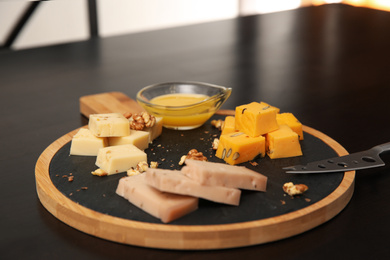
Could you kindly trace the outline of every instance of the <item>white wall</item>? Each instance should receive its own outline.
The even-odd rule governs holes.
[[[240,15],[244,15],[285,10],[297,7],[302,0],[97,0],[99,27],[99,34],[103,37],[164,28],[232,18]],[[55,0],[42,2],[12,46],[13,49],[22,49],[68,42],[84,40],[89,38],[88,15],[87,0]],[[0,0],[0,45],[4,43],[11,30],[31,0]]]
[[[122,34],[170,27],[231,18],[237,16],[238,8],[238,0],[98,0],[99,34],[103,37]],[[13,49],[21,49],[67,42],[83,40],[89,38],[87,0],[56,0],[41,3],[32,17],[12,46]],[[28,1],[0,1],[0,44],[4,43],[15,23],[28,5]]]

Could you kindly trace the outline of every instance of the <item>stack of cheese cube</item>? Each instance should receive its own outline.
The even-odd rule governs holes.
[[[93,156],[97,156],[96,163],[100,170],[108,175],[126,171],[137,166],[138,162],[147,161],[147,155],[143,150],[147,149],[150,142],[160,135],[162,131],[162,122],[161,118],[156,118],[156,123],[153,127],[147,128],[142,131],[134,130],[130,129],[130,121],[120,113],[109,113],[105,114],[90,114],[88,128],[82,128],[76,133],[72,139],[70,153],[72,155]]]
[[[280,110],[263,102],[252,102],[252,103],[236,107],[235,116],[226,116],[216,153],[217,157],[232,165],[238,164],[252,160],[258,156],[263,157],[267,154],[272,159],[298,156],[303,155],[299,141],[303,139],[302,125],[295,117],[292,113],[280,113]]]

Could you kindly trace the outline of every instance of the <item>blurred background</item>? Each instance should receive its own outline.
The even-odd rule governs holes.
[[[282,11],[312,5],[342,3],[357,6],[362,6],[390,11],[390,0],[141,0],[64,0],[42,1],[12,0],[0,0],[0,44],[3,48],[16,50],[77,41],[85,40],[92,36],[104,37],[166,28],[225,19],[241,16]],[[91,30],[91,20],[93,25]]]

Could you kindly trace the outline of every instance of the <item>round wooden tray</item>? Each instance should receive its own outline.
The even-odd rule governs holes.
[[[116,242],[145,247],[171,249],[199,250],[206,249],[218,249],[239,247],[260,244],[290,237],[302,233],[320,225],[337,215],[349,202],[353,194],[354,187],[355,171],[345,172],[339,185],[328,195],[316,202],[294,211],[279,215],[262,219],[222,224],[199,224],[190,225],[153,223],[146,221],[132,220],[99,212],[74,201],[57,189],[49,175],[51,161],[58,151],[71,141],[72,137],[79,130],[77,129],[58,139],[45,149],[38,159],[35,170],[36,186],[38,197],[45,208],[58,219],[74,228],[91,235]],[[348,154],[342,146],[326,135],[310,127],[304,126],[304,131],[319,139],[332,149],[340,156]]]

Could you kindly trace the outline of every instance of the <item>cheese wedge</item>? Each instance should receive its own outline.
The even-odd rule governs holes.
[[[91,114],[89,118],[89,122],[88,126],[90,130],[95,136],[100,137],[124,136],[130,135],[130,125],[129,120],[119,113],[108,113],[106,114]]]
[[[237,132],[235,133],[226,134],[220,136],[219,142],[216,153],[216,157],[224,160],[231,165],[235,165],[252,160],[257,156],[264,157],[266,153],[265,152],[265,138],[262,136],[255,137],[251,137],[241,132]]]
[[[234,116],[227,116],[224,121],[222,131],[221,133],[222,135],[236,132],[235,127],[235,120]]]
[[[242,166],[235,166],[219,163],[210,162],[187,159],[185,162],[186,166],[185,166],[180,170],[183,174],[196,181],[203,185],[214,186],[220,186],[233,188],[237,188],[249,190],[266,191],[267,181],[267,177],[259,173]]]
[[[108,146],[108,143],[107,138],[103,137],[97,137],[91,133],[89,129],[81,128],[73,137],[71,143],[70,154],[73,155],[92,156],[96,156],[98,153],[99,149]]]
[[[298,134],[293,131],[289,126],[285,125],[280,125],[279,129],[275,131],[271,132],[266,135],[266,139],[267,153],[271,159],[282,158],[301,156],[302,154],[301,146],[300,146]]]
[[[150,136],[149,132],[143,131],[134,130],[130,130],[130,135],[121,137],[109,137],[108,140],[109,145],[112,146],[127,144],[132,144],[139,148],[139,149],[144,150],[148,148],[149,144],[149,136]]]
[[[121,178],[117,187],[116,192],[119,196],[123,197],[136,206],[151,215],[159,219],[164,223],[167,223],[179,218],[197,209],[198,207],[198,198],[162,192],[152,187],[146,183],[144,174]]]
[[[135,168],[139,162],[147,161],[147,157],[146,153],[135,146],[131,144],[127,144],[125,145],[111,146],[100,149],[97,156],[96,163],[97,166],[109,175],[124,172],[131,168]]]
[[[298,134],[299,138],[299,140],[303,140],[304,138],[302,127],[302,125],[296,117],[291,113],[281,113],[276,115],[277,123],[280,125],[286,124],[287,125],[295,132]]]
[[[227,204],[232,205],[239,205],[241,191],[237,189],[233,188],[229,188],[220,186],[210,186],[202,185],[198,182],[189,178],[179,171],[175,170],[155,169],[148,168],[145,174],[145,178],[147,183],[157,189],[163,192],[167,192],[176,194],[187,195],[195,197],[201,198],[215,202]]]
[[[235,127],[239,132],[243,132],[252,137],[257,137],[265,134],[271,131],[277,130],[279,127],[276,120],[277,109],[264,103],[263,104],[255,102],[252,103],[236,107],[235,114]]]

